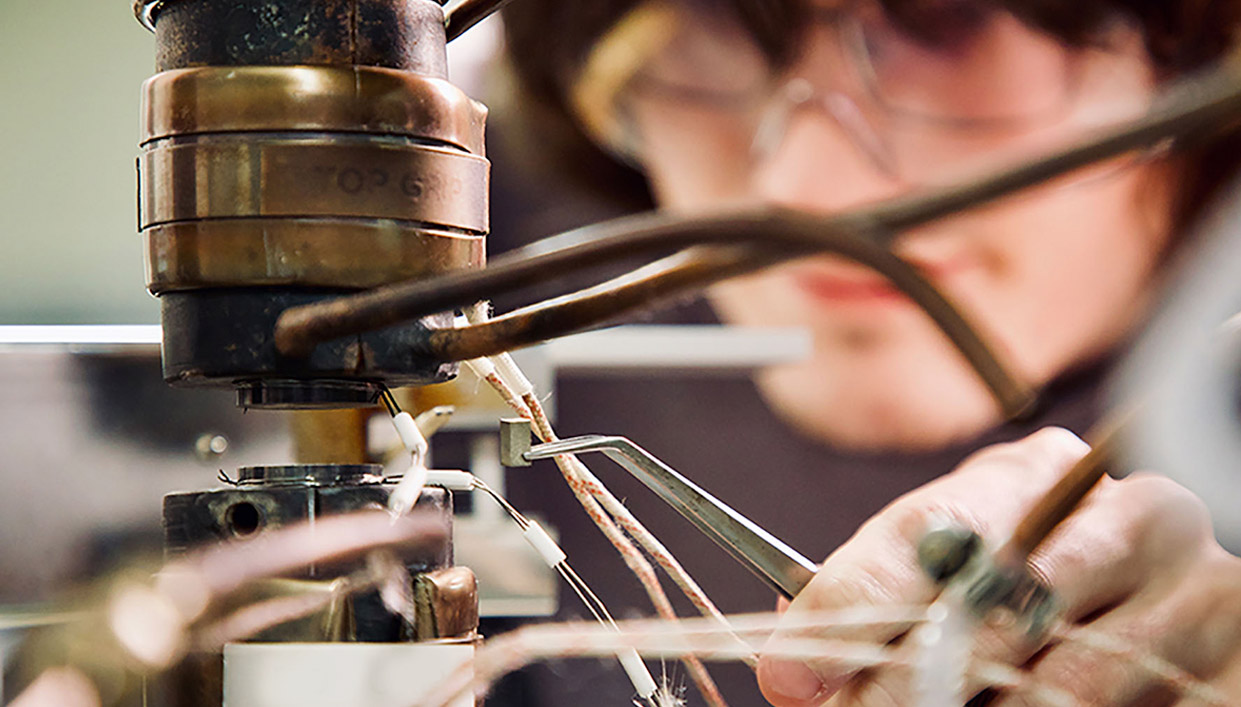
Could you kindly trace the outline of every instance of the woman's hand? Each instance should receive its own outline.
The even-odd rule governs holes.
[[[1081,508],[1056,530],[1030,560],[1032,571],[1055,591],[1066,623],[1102,632],[1139,653],[1166,660],[1213,686],[1231,702],[1241,703],[1241,562],[1215,543],[1206,510],[1197,498],[1165,477],[1136,475],[1121,481],[1106,479],[1086,498]],[[1045,429],[1019,442],[988,448],[971,457],[952,473],[897,500],[865,524],[851,540],[830,556],[817,576],[790,605],[785,620],[803,613],[853,606],[927,604],[939,590],[922,572],[916,558],[916,545],[933,520],[946,518],[974,529],[993,543],[1005,538],[1044,491],[1089,450],[1086,444],[1068,431]],[[1020,667],[1034,683],[1060,690],[1086,705],[1175,704],[1184,696],[1145,668],[1076,643],[1053,639],[1035,642],[1010,629],[984,626],[976,633],[975,656]],[[909,669],[895,668],[857,672],[826,659],[805,663],[763,658],[757,674],[766,699],[779,707],[825,703],[887,707],[912,704]],[[901,629],[832,630],[831,637],[883,643],[896,639]],[[1000,693],[998,704],[1035,704],[1028,694]],[[970,684],[971,695],[985,686]]]

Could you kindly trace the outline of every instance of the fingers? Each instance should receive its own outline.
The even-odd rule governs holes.
[[[1049,695],[1067,696],[1081,705],[1170,704],[1184,695],[1200,697],[1194,704],[1233,704],[1237,694],[1210,701],[1188,691],[1194,676],[1213,676],[1235,663],[1241,640],[1241,562],[1215,545],[1204,506],[1195,496],[1166,478],[1137,475],[1122,482],[1107,480],[1090,496],[1084,507],[1053,534],[1032,561],[1035,571],[1055,589],[1067,623],[1091,622],[1091,640],[1055,641],[1026,666],[1043,644],[1030,641],[1013,628],[990,624],[979,627],[974,642],[976,659],[1027,668],[1027,689],[1011,691],[1004,697],[1013,705],[1045,704]],[[888,668],[857,676],[837,694],[831,705],[887,706],[914,702],[909,669]],[[988,686],[974,679],[967,684],[968,695]]]
[[[865,524],[856,535],[825,562],[822,570],[789,608],[788,615],[846,607],[921,604],[930,602],[939,591],[918,566],[915,546],[932,521],[946,519],[968,526],[986,535],[1006,534],[1014,528],[1021,512],[1089,450],[1081,440],[1063,429],[1047,429],[1016,443],[996,446],[974,455],[951,474],[900,499]],[[806,663],[761,659],[757,676],[765,697],[777,707],[795,707],[821,701],[846,685],[854,672],[850,667],[826,658]],[[908,627],[885,625],[846,631],[818,632],[818,636],[855,640],[884,644],[904,632]],[[773,642],[788,636],[776,633]]]
[[[1084,705],[1166,704],[1229,705],[1241,703],[1241,685],[1236,682],[1241,631],[1241,602],[1236,593],[1241,584],[1241,562],[1210,546],[1197,555],[1200,561],[1191,575],[1184,575],[1171,593],[1143,592],[1130,601],[1083,627],[1069,630],[1068,639],[1058,642],[1029,667],[1030,684],[1055,688]],[[1038,704],[1026,693],[1013,693],[996,703],[1005,707],[1021,707]],[[1215,677],[1215,685],[1206,684]]]
[[[1031,558],[1031,570],[1055,589],[1068,622],[1093,622],[1130,637],[1139,653],[1144,648],[1205,676],[1235,654],[1241,627],[1241,601],[1234,597],[1241,587],[1235,560],[1214,545],[1205,508],[1191,493],[1162,477],[1138,476],[1119,482],[1105,479]],[[928,603],[938,592],[917,566],[914,549],[932,517],[947,517],[970,526],[994,539],[1006,537],[1026,510],[1087,450],[1084,444],[1064,431],[1049,430],[1014,444],[990,448],[969,459],[957,471],[895,502],[865,525],[852,540],[829,558],[820,574],[789,608],[790,618],[808,610]],[[835,695],[830,704],[888,707],[911,702],[909,670],[889,667],[857,674],[849,665],[826,658],[805,663],[762,660],[758,674],[765,696],[778,707],[818,704]],[[1167,698],[1167,677],[1152,676],[1150,668],[1115,660],[1115,655],[1089,658],[1085,646],[1057,644],[1043,650],[1029,667],[1035,679],[1092,705],[1103,699]],[[1045,645],[1029,641],[1012,627],[985,625],[977,629],[975,655],[981,659],[1021,666]],[[852,631],[818,632],[818,636],[855,639],[881,645],[899,636],[907,627],[886,626]],[[1205,606],[1224,607],[1226,629],[1211,625]],[[1223,580],[1229,589],[1211,591]],[[970,683],[971,693],[985,686]]]
[[[1032,560],[1034,573],[1054,588],[1064,621],[1072,623],[1109,612],[1118,606],[1132,606],[1127,602],[1143,589],[1151,596],[1161,596],[1151,588],[1169,574],[1178,575],[1172,586],[1184,585],[1178,566],[1196,562],[1210,537],[1207,528],[1196,523],[1202,513],[1196,500],[1181,488],[1161,477],[1142,477],[1120,482],[1106,480],[1078,513],[1070,517]],[[975,659],[1010,666],[1021,666],[1046,645],[1046,639],[1033,640],[1014,623],[991,622],[978,627],[973,638]],[[856,677],[843,689],[832,704],[867,705],[914,703],[909,668],[886,668]],[[966,694],[972,695],[990,686],[977,678],[966,683]],[[1121,675],[1107,677],[1101,672],[1104,683],[1119,680]]]

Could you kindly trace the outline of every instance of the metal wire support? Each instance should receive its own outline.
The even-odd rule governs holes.
[[[458,0],[445,8],[445,28],[447,41],[453,40],[484,19],[508,4],[512,0]]]
[[[1170,140],[1222,128],[1241,114],[1241,82],[1231,61],[1226,60],[1220,67],[1169,92],[1145,117],[1050,155],[957,186],[902,197],[839,215],[820,217],[775,208],[703,218],[679,218],[649,214],[586,227],[498,259],[486,269],[386,287],[324,303],[287,309],[278,320],[275,335],[277,347],[285,356],[305,355],[316,343],[463,306],[545,280],[547,272],[563,272],[602,265],[623,258],[664,253],[702,244],[746,244],[762,248],[767,255],[737,269],[753,270],[828,247],[848,237],[886,243],[899,232],[978,206],[1072,171],[1135,150],[1153,147]]]
[[[504,351],[589,328],[656,300],[771,263],[783,258],[756,248],[731,248],[686,252],[663,267],[654,266],[590,290],[468,328],[434,332],[429,343],[433,355],[443,360],[465,360]],[[869,238],[860,237],[848,230],[828,231],[835,238],[822,238],[819,217],[787,211],[756,215],[702,219],[692,223],[660,216],[646,216],[615,227],[628,238],[652,241],[691,230],[706,234],[732,233],[739,241],[768,229],[820,242],[813,250],[835,253],[873,268],[923,308],[967,359],[996,398],[1006,416],[1016,418],[1032,409],[1036,394],[1010,374],[993,349],[942,295],[908,264]],[[368,329],[425,310],[437,311],[458,305],[462,295],[471,301],[480,275],[491,273],[498,281],[513,277],[534,282],[565,266],[546,263],[558,253],[582,265],[580,251],[571,246],[550,252],[547,257],[525,257],[522,251],[500,259],[489,269],[475,273],[461,273],[402,286],[407,292],[395,300],[380,290],[326,303],[330,308],[295,308],[284,312],[276,332],[276,343],[286,355],[297,355],[318,340],[329,339],[364,322]],[[804,246],[797,253],[812,252]]]
[[[467,327],[432,331],[428,341],[430,355],[441,360],[464,360],[490,355],[592,328],[628,312],[657,305],[660,301],[746,270],[772,257],[754,248],[694,248],[593,288]],[[839,248],[824,249],[872,267],[918,304],[933,320],[966,359],[996,399],[1006,418],[1017,418],[1033,410],[1037,394],[1011,374],[994,349],[947,299],[912,267],[882,247],[867,240],[844,237]]]

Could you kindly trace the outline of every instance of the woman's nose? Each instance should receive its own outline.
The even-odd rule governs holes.
[[[755,154],[751,182],[757,197],[766,203],[815,212],[833,212],[894,196],[907,189],[893,172],[878,144],[865,144],[842,123],[850,119],[849,113],[840,114],[840,108],[828,105],[814,106],[804,103],[791,108],[776,128],[761,138],[767,141]]]

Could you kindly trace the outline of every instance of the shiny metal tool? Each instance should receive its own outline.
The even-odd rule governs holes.
[[[620,465],[703,532],[782,595],[791,599],[799,593],[818,571],[819,566],[628,439],[620,436],[588,435],[532,446],[529,421],[509,418],[501,423],[501,461],[508,466],[527,466],[533,461],[570,453],[601,452]],[[930,528],[918,545],[918,562],[932,579],[946,588],[950,584],[958,588],[973,613],[981,618],[1000,606],[1009,610],[1031,635],[1042,635],[1057,617],[1058,604],[1049,588],[1023,568],[1009,568],[996,564],[980,537],[966,529],[948,525]]]
[[[632,442],[624,437],[592,435],[573,438],[522,449],[520,443],[506,445],[505,463],[516,466],[562,454],[601,452],[624,468],[739,561],[785,597],[792,598],[803,589],[819,569],[817,565]],[[509,441],[525,439],[528,446],[529,434],[520,435],[520,421],[504,421],[515,434],[505,436]]]

